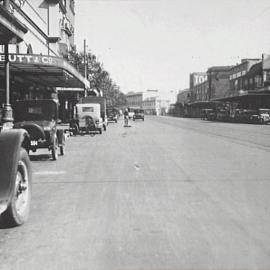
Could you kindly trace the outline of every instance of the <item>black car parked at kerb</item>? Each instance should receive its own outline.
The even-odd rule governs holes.
[[[14,128],[20,128],[25,129],[28,133],[30,137],[30,146],[29,150],[34,152],[40,148],[48,148],[52,155],[52,159],[55,160],[58,158],[58,148],[60,148],[60,154],[64,155],[65,138],[63,129],[59,129],[57,125],[59,123],[58,116],[58,110],[59,104],[57,100],[51,99],[44,99],[40,100],[29,100],[17,101],[14,105],[14,120],[15,118]]]

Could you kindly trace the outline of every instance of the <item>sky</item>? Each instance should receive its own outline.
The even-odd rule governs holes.
[[[241,62],[242,58],[261,58],[262,53],[270,53],[270,0],[264,0],[143,0],[98,0],[76,0],[75,5],[75,43],[79,51],[83,51],[83,40],[86,39],[87,49],[96,55],[115,83],[119,85],[122,92],[126,93],[132,91],[137,92],[149,89],[157,89],[161,92],[167,94],[179,91],[189,87],[189,74],[193,72],[205,72],[210,66],[234,65]]]

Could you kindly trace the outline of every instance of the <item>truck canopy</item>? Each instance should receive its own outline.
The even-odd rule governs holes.
[[[77,103],[80,104],[92,104],[90,103],[98,104],[96,103],[100,104],[100,109],[101,117],[104,118],[105,118],[106,114],[106,99],[104,97],[96,96],[86,96],[88,97],[81,98],[79,102]]]

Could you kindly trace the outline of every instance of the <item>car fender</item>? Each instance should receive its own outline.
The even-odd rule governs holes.
[[[1,132],[0,137],[0,153],[1,151],[0,160],[0,211],[4,211],[9,201],[11,190],[13,189],[15,182],[15,177],[17,169],[17,164],[19,159],[19,155],[21,147],[25,147],[28,152],[29,150],[29,142],[30,142],[28,133],[22,129],[13,129]]]

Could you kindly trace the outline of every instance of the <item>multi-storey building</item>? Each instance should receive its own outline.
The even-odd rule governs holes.
[[[56,56],[64,56],[74,43],[74,20],[75,16],[74,7],[74,0],[31,0],[33,1],[25,0],[10,0],[10,12],[28,28],[28,32],[25,34],[23,43],[15,44],[10,46],[10,53],[38,54]]]
[[[229,79],[232,67],[233,66],[213,66],[215,67],[210,67],[207,71],[208,91],[208,100],[216,100],[227,96],[227,94],[230,88],[230,81]]]
[[[214,108],[217,110],[227,110],[231,112],[236,108],[248,108],[253,109],[261,107],[264,108],[270,108],[270,56],[264,55],[262,59],[257,58],[253,59],[242,59],[241,63],[233,66],[220,66],[210,67],[207,71],[207,81],[203,73],[194,73],[190,74],[190,89],[178,94],[177,102],[174,107],[175,111],[187,112],[188,116],[199,117],[200,113],[203,108]],[[186,99],[189,94],[189,100]],[[184,103],[184,109],[182,107]]]
[[[254,67],[254,65],[261,65],[261,59],[242,59],[241,63],[232,67],[230,71],[229,79],[230,81],[229,91],[226,92],[226,97],[233,96],[238,96],[241,92],[241,91],[250,89],[254,87],[255,86],[253,82],[254,81],[247,78],[251,75],[246,76],[249,73],[250,69]],[[257,86],[255,87],[262,87],[262,80],[261,76],[257,77],[256,78],[256,82]],[[262,76],[262,71],[261,74]]]
[[[142,105],[143,101],[143,93],[141,92],[130,92],[126,94],[127,106],[129,107],[133,107],[142,108],[143,104]]]
[[[9,53],[10,71],[11,103],[16,99],[55,97],[58,95],[61,106],[60,110],[64,117],[68,110],[70,111],[79,98],[79,96],[84,94],[84,90],[90,88],[89,81],[85,78],[63,58],[74,43],[74,21],[75,15],[74,8],[75,0],[4,0],[5,4],[2,6],[28,30],[24,33],[23,42],[13,42],[13,44],[8,46]],[[5,94],[4,83],[4,54],[0,55],[0,103],[3,103]],[[0,53],[5,51],[3,45],[0,48]],[[1,39],[0,44],[5,44]]]

